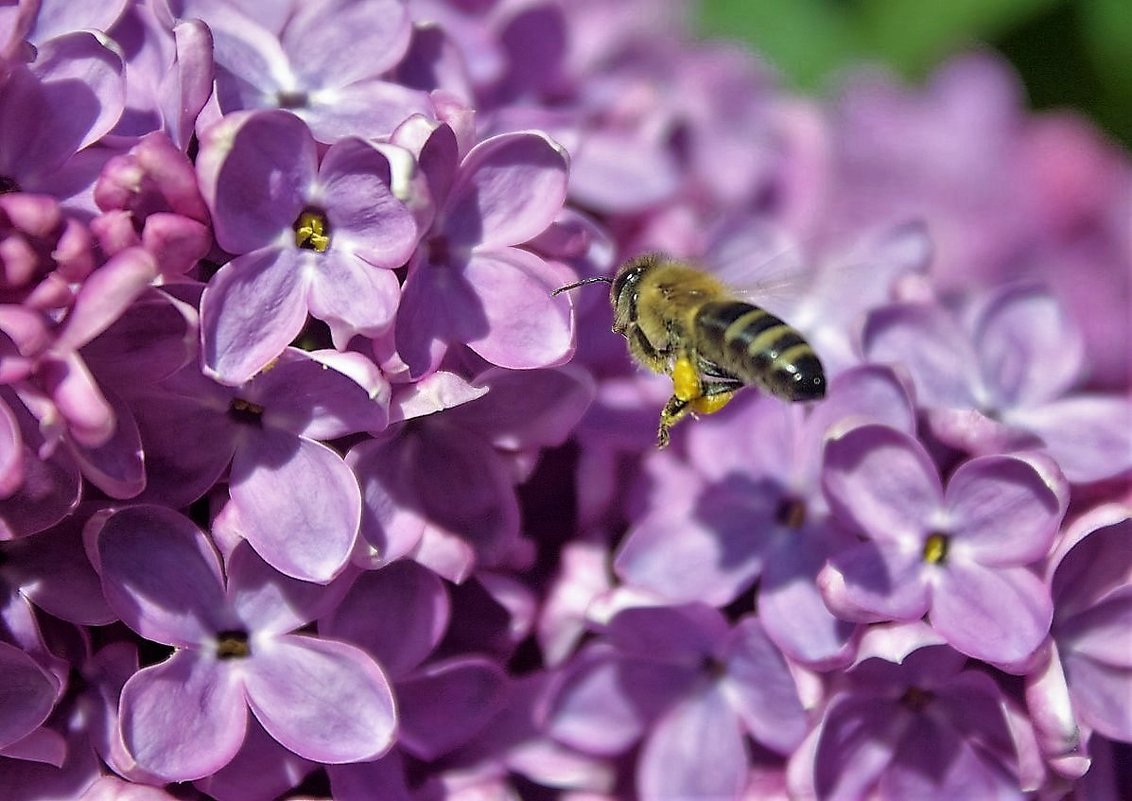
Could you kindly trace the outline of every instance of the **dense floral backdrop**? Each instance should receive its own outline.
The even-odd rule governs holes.
[[[1132,793],[1132,409],[1128,393],[1132,167],[1127,156],[1073,115],[1029,115],[1010,69],[984,52],[953,59],[919,89],[863,70],[826,101],[791,95],[746,51],[691,39],[676,4],[662,0],[41,0],[0,4],[0,788],[4,799],[389,799],[396,801],[823,799],[1113,799]],[[667,451],[652,446],[668,382],[631,366],[602,288],[550,293],[651,249],[694,260],[805,332],[831,376],[827,399],[802,407],[747,391],[720,414],[680,425]]]

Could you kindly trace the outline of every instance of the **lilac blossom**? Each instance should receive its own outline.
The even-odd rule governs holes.
[[[393,698],[381,668],[365,653],[344,643],[291,633],[317,616],[320,606],[334,600],[323,587],[288,580],[273,571],[246,546],[232,553],[225,580],[217,554],[205,535],[183,517],[160,507],[140,505],[110,514],[97,532],[97,563],[109,603],[127,624],[143,637],[175,647],[170,659],[135,673],[121,690],[121,727],[125,745],[140,767],[170,781],[192,780],[212,773],[232,760],[244,738],[249,710],[275,739],[299,755],[319,762],[338,763],[377,758],[393,744],[396,722]],[[191,750],[182,747],[186,739],[197,746]]]
[[[1036,456],[984,456],[965,462],[950,476],[945,488],[923,445],[904,432],[869,423],[832,438],[826,446],[821,483],[835,518],[868,539],[833,556],[819,578],[826,599],[836,614],[861,621],[912,621],[928,614],[933,628],[960,652],[994,663],[1020,665],[1041,643],[1051,624],[1053,608],[1049,588],[1030,567],[1049,553],[1067,504],[1067,486],[1055,467]]]

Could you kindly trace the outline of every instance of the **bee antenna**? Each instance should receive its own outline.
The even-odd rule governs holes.
[[[558,288],[552,291],[551,295],[556,296],[563,292],[574,289],[587,284],[598,283],[602,283],[613,284],[613,278],[606,276],[594,276]]]

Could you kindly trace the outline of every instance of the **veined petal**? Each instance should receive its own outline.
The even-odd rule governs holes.
[[[343,348],[356,335],[374,337],[392,326],[400,295],[399,281],[392,271],[373,266],[354,254],[334,252],[322,254],[310,272],[308,301],[310,314],[329,325],[336,346]]]
[[[265,248],[229,262],[216,274],[205,288],[201,301],[201,327],[202,353],[206,373],[223,384],[241,385],[278,356],[302,328],[307,316],[307,300],[301,266],[296,251],[276,248]]]
[[[247,724],[247,709],[240,680],[236,671],[225,668],[223,664],[196,652],[179,651],[166,661],[135,673],[123,687],[120,705],[120,727],[127,749],[142,769],[167,781],[178,782],[200,778],[215,772],[234,757],[243,741]]]
[[[1078,395],[1032,408],[1009,410],[1007,421],[1031,432],[1040,438],[1069,481],[1075,484],[1084,484],[1120,475],[1132,469],[1132,405],[1127,398],[1114,396]]]
[[[543,133],[528,131],[499,135],[485,140],[471,150],[463,161],[444,213],[444,233],[453,243],[497,249],[522,243],[535,237],[551,224],[565,201],[568,166],[566,151]]]
[[[237,545],[228,558],[228,575],[227,598],[241,622],[258,635],[286,633],[304,626],[333,604],[344,593],[336,586],[328,587],[283,576],[266,564],[245,541]]]
[[[377,664],[364,652],[348,644],[297,635],[285,635],[264,642],[249,661],[245,682],[248,702],[257,719],[276,740],[298,755],[318,762],[336,764],[373,759],[388,750],[393,744],[397,726],[394,698],[386,678]]]
[[[264,429],[237,449],[232,462],[230,492],[248,540],[265,561],[284,574],[306,581],[325,583],[334,578],[346,565],[357,536],[361,509],[360,489],[353,474],[337,453],[325,445],[277,430]]]

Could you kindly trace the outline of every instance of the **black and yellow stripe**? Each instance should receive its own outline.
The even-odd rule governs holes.
[[[696,332],[695,340],[701,357],[744,383],[758,385],[778,397],[791,401],[814,400],[824,397],[826,382],[822,365],[814,351],[798,331],[763,309],[741,301],[712,301],[704,304],[697,310],[694,321]]]

